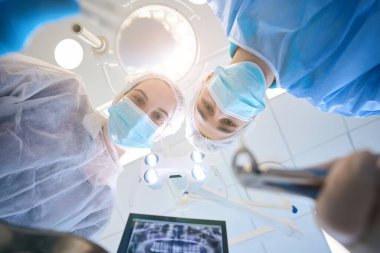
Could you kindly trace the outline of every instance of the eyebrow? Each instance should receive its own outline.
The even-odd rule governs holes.
[[[222,127],[223,126],[218,126],[217,129],[222,132],[225,133],[229,133],[227,134],[232,133],[236,130],[234,128],[234,130]]]
[[[162,112],[168,119],[169,117],[169,116],[167,112],[161,108],[158,108],[158,111]]]
[[[197,110],[198,112],[201,116],[203,120],[207,121],[207,118],[204,112],[201,110],[199,105],[197,103]]]
[[[210,115],[208,116],[213,116],[215,114],[215,110],[214,106],[211,105],[211,103],[205,99],[203,98],[201,98],[201,102],[203,103],[204,107],[206,103],[210,105],[210,107],[212,107],[212,112],[211,112],[207,110],[206,114]]]
[[[133,89],[136,91],[140,93],[145,99],[145,100],[149,100],[147,95],[146,94],[143,90],[139,89],[135,88],[137,89]]]

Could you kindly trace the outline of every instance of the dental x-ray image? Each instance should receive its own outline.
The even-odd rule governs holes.
[[[128,220],[123,236],[122,240],[119,246],[118,253],[228,253],[227,242],[227,237],[225,223],[224,221],[205,220],[158,216],[134,214],[130,214]]]

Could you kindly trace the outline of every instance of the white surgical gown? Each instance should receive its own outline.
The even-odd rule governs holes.
[[[209,0],[209,4],[224,27],[227,35],[232,43],[256,55],[266,62],[276,76],[276,84],[295,96],[308,99],[312,104],[322,111],[335,112],[347,116],[363,117],[373,115],[380,115],[380,1],[374,0],[314,0],[310,1],[298,0],[288,1],[266,0]]]
[[[109,185],[115,185],[116,178],[121,169],[116,152],[112,148],[107,146],[103,138],[99,117],[94,117],[94,113],[79,77],[72,73],[32,58],[19,55],[12,55],[0,59],[0,220],[26,226],[72,232],[82,236],[93,237],[106,225],[111,215],[113,204],[113,188]]]

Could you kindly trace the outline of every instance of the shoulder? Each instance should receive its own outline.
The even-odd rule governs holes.
[[[62,77],[80,80],[81,78],[75,73],[62,68],[57,66],[43,61],[39,59],[19,54],[11,54],[0,58],[0,70],[3,75],[15,77],[25,76],[38,78],[39,79],[46,77]]]
[[[8,96],[17,97],[17,100],[23,101],[35,96],[42,97],[61,94],[72,94],[84,96],[86,95],[83,82],[80,76],[77,74],[41,60],[27,56],[18,54],[11,54],[4,57],[0,58],[0,96],[3,97]]]

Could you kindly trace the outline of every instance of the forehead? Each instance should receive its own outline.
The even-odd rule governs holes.
[[[156,87],[164,89],[171,89],[168,84],[164,81],[160,79],[154,78],[150,78],[145,80],[144,80],[137,83],[132,89],[134,89],[138,87],[151,88],[156,88]]]
[[[148,98],[149,105],[153,108],[161,108],[166,110],[169,114],[174,112],[177,105],[176,98],[174,91],[169,84],[164,81],[159,79],[152,78],[140,82],[136,85],[130,91],[137,90],[135,89],[141,90],[145,93]]]

